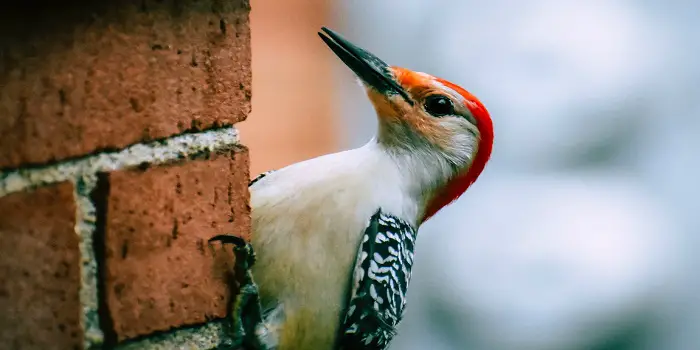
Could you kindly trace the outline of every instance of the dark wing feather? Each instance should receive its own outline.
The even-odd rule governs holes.
[[[266,176],[274,172],[276,170],[269,170],[271,171],[267,171],[260,174],[250,181],[248,187],[252,186],[254,184],[265,177]]]
[[[396,333],[396,328],[402,317],[406,301],[406,292],[410,279],[416,235],[416,230],[409,223],[394,216],[384,213],[380,209],[371,218],[362,239],[354,270],[350,296],[339,340],[339,349],[386,349]]]

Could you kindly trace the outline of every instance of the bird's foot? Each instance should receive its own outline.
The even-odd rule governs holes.
[[[235,276],[239,284],[239,291],[232,301],[229,313],[231,343],[224,346],[228,349],[265,350],[259,337],[260,331],[258,331],[263,323],[262,311],[260,303],[258,288],[253,279],[251,268],[255,262],[255,254],[251,244],[239,237],[231,235],[219,235],[210,239],[209,243],[219,241],[225,244],[229,243],[234,244],[233,251],[236,258],[235,267]]]

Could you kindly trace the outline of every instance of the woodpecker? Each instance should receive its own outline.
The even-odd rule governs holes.
[[[387,64],[369,52],[353,44],[325,26],[318,34],[329,47],[357,76],[376,112],[379,127],[375,137],[362,147],[311,159],[260,175],[250,182],[252,217],[252,241],[248,243],[229,235],[216,236],[210,240],[236,244],[237,260],[243,262],[244,287],[234,303],[235,334],[248,348],[289,350],[310,349],[387,349],[405,308],[418,227],[441,209],[462,195],[482,172],[490,157],[493,140],[493,125],[488,111],[476,97],[461,87],[440,78]]]

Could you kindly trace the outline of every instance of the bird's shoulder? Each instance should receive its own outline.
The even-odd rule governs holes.
[[[275,172],[277,170],[268,170],[270,171],[266,171],[260,174],[251,180],[250,181],[248,185],[248,187],[250,187],[254,185],[257,182],[261,180],[267,176]]]
[[[326,183],[350,186],[355,186],[371,180],[377,180],[374,174],[378,172],[382,173],[386,166],[383,161],[385,157],[380,153],[366,147],[354,149],[323,155],[285,166],[276,170],[268,171],[259,175],[250,182],[249,186],[253,186],[252,190],[262,190],[269,187],[277,189],[288,188],[295,191],[305,187],[317,187]]]
[[[407,221],[379,209],[369,220],[361,241],[353,271],[351,291],[339,340],[340,349],[386,349],[396,333],[396,328],[402,317],[406,302],[406,291],[410,280],[416,236],[416,229]]]

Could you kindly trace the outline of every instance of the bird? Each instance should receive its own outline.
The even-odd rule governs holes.
[[[467,90],[439,77],[388,64],[329,28],[323,26],[318,34],[339,59],[355,74],[374,108],[378,125],[376,135],[361,147],[316,157],[260,174],[249,183],[252,226],[252,237],[250,243],[229,233],[211,237],[210,242],[233,243],[242,287],[230,313],[235,331],[233,342],[248,349],[283,350],[314,349],[386,349],[396,333],[405,308],[418,229],[423,223],[462,195],[480,176],[491,156],[494,136],[492,118],[483,103]]]

